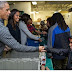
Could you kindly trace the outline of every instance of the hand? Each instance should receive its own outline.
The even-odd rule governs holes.
[[[39,42],[42,42],[41,38],[40,40],[39,38]]]
[[[47,34],[47,32],[43,31],[42,34]]]
[[[39,46],[39,52],[45,52],[47,51],[43,49],[46,47],[42,46]]]
[[[4,51],[8,51],[8,49],[6,48],[4,48]]]
[[[8,51],[12,49],[10,48],[9,47],[5,45],[4,51]]]

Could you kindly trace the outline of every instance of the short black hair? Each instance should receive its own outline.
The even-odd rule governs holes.
[[[70,36],[69,39],[72,39],[72,36]]]

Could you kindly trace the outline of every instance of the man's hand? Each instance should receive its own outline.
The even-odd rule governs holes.
[[[39,52],[45,52],[47,51],[43,49],[46,47],[42,46],[39,46]]]
[[[10,48],[9,48],[6,44],[4,50],[4,51],[8,51],[12,49]]]

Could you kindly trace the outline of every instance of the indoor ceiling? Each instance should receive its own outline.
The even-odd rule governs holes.
[[[37,5],[32,5],[32,11],[58,11],[67,12],[71,7],[72,9],[72,1],[37,1]]]

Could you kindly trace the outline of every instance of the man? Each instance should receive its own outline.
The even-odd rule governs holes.
[[[9,47],[18,51],[45,51],[43,46],[39,46],[39,48],[37,47],[27,46],[19,44],[12,36],[9,31],[7,27],[4,26],[4,20],[7,20],[9,16],[10,12],[9,8],[9,4],[8,3],[4,1],[0,1],[0,59],[2,57],[3,51],[5,47],[5,45],[8,45]]]

